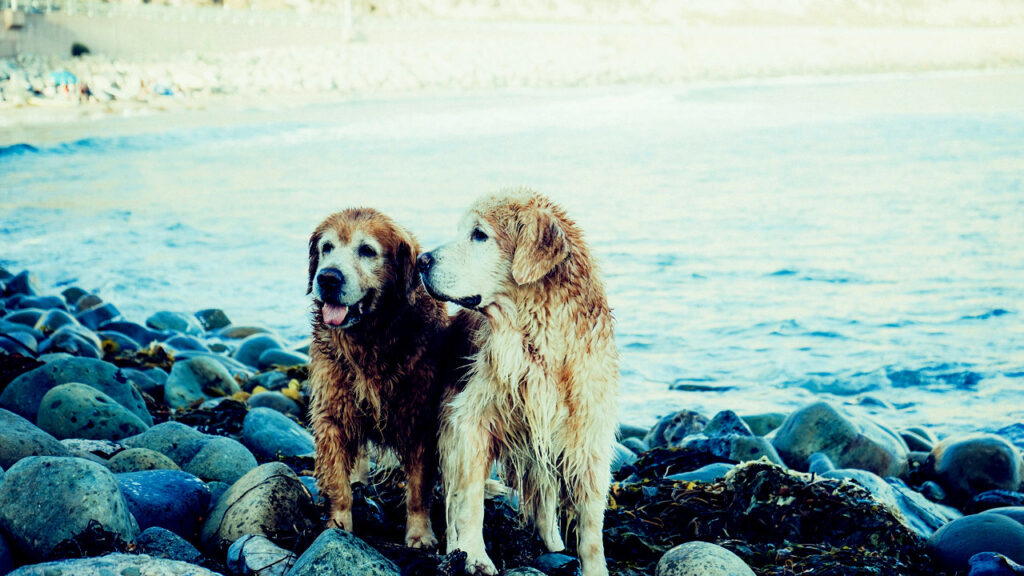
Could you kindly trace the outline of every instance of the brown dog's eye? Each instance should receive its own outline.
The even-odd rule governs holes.
[[[474,228],[471,234],[471,240],[478,242],[482,242],[488,239],[488,235],[478,228]]]
[[[321,249],[323,255],[327,255],[328,254],[333,250],[334,246],[329,242],[323,245]]]
[[[377,253],[375,249],[367,244],[362,244],[359,248],[358,252],[361,257],[370,258],[376,257]]]

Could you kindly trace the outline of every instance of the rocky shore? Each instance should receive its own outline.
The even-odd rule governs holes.
[[[0,575],[169,575],[458,574],[465,558],[457,552],[445,555],[402,547],[404,512],[401,483],[380,458],[373,485],[355,486],[355,534],[325,528],[323,507],[313,475],[313,442],[306,423],[307,351],[258,326],[235,326],[221,310],[158,311],[141,323],[122,317],[115,304],[73,286],[48,295],[28,271],[15,274],[0,268]],[[611,574],[660,576],[937,574],[983,576],[1024,574],[1023,423],[1004,429],[1004,436],[983,433],[937,439],[927,428],[895,429],[819,401],[788,414],[670,413],[650,429],[621,424],[605,527],[606,550]],[[517,522],[515,495],[496,489],[486,504],[485,537],[492,557],[505,574],[562,576],[578,572],[571,537],[566,553],[546,554],[539,539]],[[435,506],[433,520],[443,534],[442,506]]]

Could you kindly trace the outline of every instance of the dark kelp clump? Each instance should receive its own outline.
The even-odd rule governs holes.
[[[679,543],[695,540],[717,543],[740,555],[758,575],[814,574],[818,576],[897,575],[913,576],[936,575],[920,539],[900,523],[890,510],[873,499],[867,491],[853,484],[791,472],[765,461],[740,465],[723,480],[715,483],[691,483],[649,478],[636,482],[614,484],[605,524],[605,546],[613,575],[651,574],[663,553]]]

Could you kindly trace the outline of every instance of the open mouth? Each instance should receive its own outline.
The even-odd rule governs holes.
[[[373,290],[369,290],[365,296],[356,303],[349,306],[324,302],[321,309],[323,319],[325,324],[331,327],[342,329],[350,327],[358,323],[366,312],[373,297]]]

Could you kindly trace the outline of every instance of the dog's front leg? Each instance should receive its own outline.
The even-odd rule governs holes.
[[[412,453],[407,456],[404,466],[407,481],[406,488],[406,506],[407,512],[406,545],[413,548],[434,548],[437,544],[437,539],[432,529],[430,515],[430,507],[436,472],[436,460],[433,456],[433,447],[421,445],[413,449]]]
[[[491,435],[483,417],[461,410],[459,406],[452,406],[442,428],[440,445],[442,466],[442,474],[446,497],[447,531],[447,551],[461,550],[467,554],[466,571],[471,574],[497,575],[497,569],[487,554],[483,537],[484,499],[484,486],[492,461]],[[469,408],[465,404],[461,404],[462,409]]]
[[[314,388],[310,410],[310,418],[315,444],[315,476],[321,492],[330,502],[329,525],[352,531],[352,495],[350,475],[360,443],[358,438],[353,436],[351,431],[340,425],[335,411],[351,405],[343,399],[330,394],[337,388],[321,386]],[[311,374],[314,378],[321,375]]]

